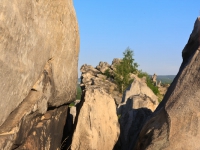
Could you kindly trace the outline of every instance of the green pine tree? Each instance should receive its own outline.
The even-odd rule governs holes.
[[[137,71],[138,64],[134,62],[133,55],[133,51],[128,47],[123,54],[124,56],[121,62],[115,66],[114,80],[117,85],[120,92],[123,93],[126,88],[130,85],[133,80],[133,79],[130,78],[130,74],[132,73],[136,73]]]

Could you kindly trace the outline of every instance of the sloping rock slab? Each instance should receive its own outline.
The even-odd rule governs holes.
[[[117,148],[114,150],[129,150],[133,148],[135,144],[136,140],[137,142],[138,135],[143,125],[148,117],[149,116],[152,114],[152,111],[146,108],[140,108],[138,109],[134,109],[130,110],[120,118],[120,137],[118,143],[115,148]]]
[[[116,109],[114,99],[109,95],[101,89],[97,88],[93,88],[91,87],[86,90],[85,94],[84,101],[80,110],[79,114],[75,131],[73,137],[71,148],[73,150],[105,150],[109,150],[113,149],[114,146],[117,141],[119,134],[119,129],[118,118],[116,114]]]
[[[115,150],[128,150],[133,148],[134,146],[140,131],[143,125],[147,119],[152,113],[152,109],[151,111],[148,107],[145,107],[147,102],[150,101],[148,96],[140,94],[142,95],[137,95],[133,96],[126,101],[126,105],[122,105],[123,108],[121,109],[123,110],[121,116],[119,120],[120,124],[120,136],[117,145],[115,146]]]
[[[148,149],[149,150],[160,150],[158,149],[167,150],[178,150],[182,149],[187,150],[196,149],[194,150],[200,149],[200,141],[199,143],[200,136],[200,132],[199,128],[200,124],[200,46],[200,18],[197,18],[195,23],[194,28],[189,40],[182,53],[183,61],[179,71],[176,77],[171,85],[168,90],[163,100],[160,104],[156,110],[153,115],[144,126],[141,132],[135,149],[140,150]]]
[[[56,108],[53,110],[47,111],[43,116],[39,116],[35,113],[28,116],[22,121],[20,131],[16,134],[0,135],[0,145],[2,149],[6,149],[27,150],[45,150],[43,149],[49,150],[53,150],[60,149],[63,132],[67,115],[68,106],[61,106],[60,108]],[[11,147],[8,145],[12,145],[12,148],[8,148]],[[16,139],[12,138],[16,136]]]

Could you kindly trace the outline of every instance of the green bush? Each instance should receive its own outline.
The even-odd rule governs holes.
[[[147,76],[146,79],[147,86],[153,91],[155,95],[158,95],[159,93],[158,87],[154,85],[154,84],[150,78],[151,77]]]
[[[108,68],[103,74],[108,78],[111,78],[112,76]]]
[[[142,72],[142,70],[138,70],[138,76],[139,78],[148,77],[149,76],[146,72]]]

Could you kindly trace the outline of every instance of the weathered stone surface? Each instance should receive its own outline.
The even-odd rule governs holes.
[[[125,104],[119,106],[118,113],[122,115],[127,113],[130,110],[134,109],[145,108],[149,109],[153,112],[158,105],[158,100],[154,101],[147,95],[141,94],[137,94],[139,95],[134,95],[129,97],[126,102]]]
[[[144,100],[138,101],[134,101],[133,99],[133,104],[131,108],[136,109],[140,108],[145,107],[153,111],[155,110],[158,105],[158,99],[157,97],[142,79],[138,78],[137,76],[132,74],[132,77],[134,77],[134,80],[132,84],[128,87],[123,96],[122,101],[123,103],[118,106],[120,108],[120,107],[122,108],[124,104],[126,108],[127,104],[126,106],[126,101],[132,97],[132,96],[139,95],[144,95],[144,97],[148,97],[148,101],[146,98]],[[120,114],[124,114],[124,112],[120,112],[122,109],[119,109],[119,112]],[[131,109],[124,108],[125,111],[129,111]]]
[[[157,76],[154,72],[154,75],[152,75],[151,79],[155,85],[156,87],[157,85]]]
[[[105,73],[106,70],[109,70],[110,66],[107,62],[100,62],[98,66],[96,67],[101,73]]]
[[[134,78],[134,82],[128,87],[123,96],[123,103],[121,103],[118,107],[118,115],[120,115],[121,116],[119,120],[120,124],[120,137],[116,146],[115,147],[116,150],[118,149],[123,150],[128,150],[133,148],[137,139],[139,133],[143,125],[147,119],[152,113],[156,108],[158,105],[158,99],[157,97],[147,85],[146,86],[145,80],[138,78],[136,75],[132,74],[131,77]]]
[[[20,145],[17,149],[20,150],[33,150],[44,149],[55,150],[60,148],[61,147],[61,143],[63,132],[63,131],[65,124],[65,119],[67,116],[67,106],[62,106],[62,107],[52,110],[48,111],[44,116],[49,116],[44,118],[31,115],[29,116],[22,122],[20,130],[17,139],[17,141],[13,144],[17,146]]]
[[[114,58],[112,62],[111,68],[114,70],[115,69],[115,65],[119,64],[121,61],[122,60],[118,58]]]
[[[200,57],[200,18],[197,18],[194,27],[193,31],[188,42],[182,52],[183,60],[182,64],[177,75],[172,83],[169,88],[163,100],[158,107],[151,117],[146,123],[142,129],[140,133],[138,141],[135,149],[140,150],[148,149],[149,150],[161,149],[164,150],[177,150],[182,149],[186,150],[195,149],[200,149],[200,145],[199,141],[200,137],[200,132],[199,128],[200,122],[200,104],[199,100],[200,94]]]
[[[65,104],[75,100],[77,83],[77,67],[79,48],[79,39],[78,26],[72,0],[63,0],[51,1],[39,0],[11,1],[2,0],[0,3],[0,75],[1,82],[0,91],[0,149],[8,150],[13,148],[22,149],[58,149],[61,143],[62,133],[65,123],[67,112]]]
[[[0,54],[0,77],[1,81],[0,92],[0,110],[4,110],[0,114],[0,125],[5,121],[8,116],[18,105],[24,101],[36,82],[41,79],[40,86],[44,93],[46,92],[48,104],[52,106],[57,106],[74,100],[76,94],[77,72],[77,61],[79,50],[79,38],[78,27],[72,0],[66,0],[48,1],[42,0],[38,1],[30,0],[20,1],[9,0],[11,1],[2,0],[0,4]],[[49,67],[49,72],[45,71],[45,65]],[[46,80],[48,76],[48,81]]]
[[[119,134],[119,129],[118,118],[116,114],[116,107],[114,101],[114,99],[103,90],[99,88],[96,88],[92,87],[87,89],[86,90],[84,100],[81,108],[79,114],[75,131],[73,137],[73,139],[71,147],[72,150],[87,150],[85,149],[92,150],[109,150],[113,149],[114,146],[117,141]]]
[[[115,150],[126,150],[133,149],[134,146],[136,142],[140,131],[147,119],[152,113],[152,111],[151,110],[147,108],[142,108],[141,106],[141,108],[129,110],[129,111],[120,117],[120,137]],[[140,102],[142,98],[143,97],[138,96],[136,96],[135,99],[138,99]]]
[[[114,99],[116,103],[117,104],[121,103],[121,96],[122,96],[117,89],[118,89],[116,84],[110,79],[106,79],[108,78],[104,75],[103,75],[101,71],[92,67],[93,66],[87,65],[86,64],[82,66],[80,70],[81,70],[82,73],[81,78],[82,79],[81,82],[83,82],[79,85],[83,88],[81,89],[86,89],[92,85],[94,87],[100,87],[104,89],[104,91],[111,95]],[[108,63],[107,66],[109,66]],[[95,67],[98,68],[100,67]],[[111,71],[111,68],[110,69]]]
[[[83,65],[82,65],[80,70],[84,75],[84,73],[88,73],[92,75],[93,76],[94,76],[100,73],[101,72],[90,65],[85,64]]]
[[[63,128],[65,125],[65,119],[67,116],[67,106],[63,106],[61,107],[53,110],[47,111],[44,115],[40,115],[36,113],[31,114],[25,117],[27,118],[18,125],[16,125],[15,130],[5,133],[5,132],[0,134],[0,145],[1,149],[10,150],[8,149],[31,150],[45,149],[52,150],[60,149],[63,132]],[[14,131],[18,130],[18,132]]]

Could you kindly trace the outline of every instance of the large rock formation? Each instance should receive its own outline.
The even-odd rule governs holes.
[[[60,106],[75,100],[76,93],[77,73],[77,64],[79,49],[79,35],[77,22],[72,0],[59,0],[55,1],[33,0],[18,1],[10,0],[11,1],[2,0],[0,4],[0,73],[1,84],[0,89],[0,149],[9,149],[14,146],[19,147],[23,142],[25,146],[28,141],[31,146],[33,146],[30,141],[34,141],[33,137],[37,135],[37,138],[43,136],[43,138],[38,139],[38,147],[35,149],[56,149],[60,143],[57,143],[57,145],[44,147],[45,143],[51,142],[61,137],[54,137],[54,132],[62,133],[62,129],[65,123],[60,123],[58,127],[61,131],[57,131],[54,127],[56,125],[55,121],[59,124],[61,116],[65,117],[67,112],[67,108],[60,108],[52,115],[55,119],[50,119],[45,123],[40,119],[42,115],[47,113],[48,108],[55,109]],[[27,142],[25,138],[21,140],[17,139],[21,134],[21,130],[26,128],[27,132],[23,133],[23,137],[27,136]],[[38,123],[41,127],[39,132],[33,130],[38,127]],[[34,147],[29,147],[27,145],[25,149],[34,149]],[[49,126],[51,126],[51,133],[48,134]],[[24,122],[28,122],[32,125],[25,125]],[[33,119],[37,115],[39,118]],[[32,119],[32,122],[27,121]],[[45,140],[43,135],[46,135]],[[32,132],[34,136],[31,136]]]
[[[81,68],[82,75],[81,77],[82,99],[79,105],[75,122],[76,126],[73,136],[71,148],[73,150],[79,150],[77,149],[84,150],[86,149],[91,150],[95,149],[98,150],[113,149],[114,146],[118,139],[119,133],[119,126],[117,114],[116,109],[115,98],[118,97],[120,102],[122,98],[116,95],[120,92],[117,92],[117,86],[110,80],[104,75],[101,73],[111,67],[106,63],[101,62],[96,68],[96,69],[89,65],[83,65]],[[106,65],[106,69],[104,69],[105,67]]]
[[[158,99],[157,97],[153,92],[147,85],[146,83],[146,79],[141,79],[136,76],[137,75],[132,74],[132,78],[134,79],[133,83],[128,87],[124,94],[122,100],[122,104],[121,102],[120,106],[125,105],[127,100],[132,96],[137,95],[146,95],[149,99],[149,101],[143,101],[142,103],[138,103],[134,102],[134,107],[135,109],[139,108],[144,107],[151,109],[153,111],[155,110],[158,104]],[[125,110],[127,110],[126,108]]]
[[[122,99],[120,98],[122,97],[121,93],[119,93],[117,85],[111,80],[113,79],[109,79],[104,75],[102,74],[101,70],[104,70],[105,72],[105,69],[103,69],[105,65],[106,64],[107,67],[110,72],[112,72],[111,66],[110,66],[106,63],[105,63],[100,62],[101,65],[100,65],[95,68],[89,65],[86,65],[86,64],[81,67],[82,77],[81,75],[82,80],[80,86],[81,84],[82,89],[90,87],[91,85],[96,87],[100,87],[104,89],[105,93],[106,92],[114,98],[116,104],[120,104]],[[103,68],[101,67],[102,66],[103,66]],[[104,65],[102,65],[103,63]]]
[[[157,108],[153,115],[147,122],[142,129],[140,133],[138,141],[135,149],[140,150],[148,149],[149,150],[161,149],[172,150],[170,149],[177,150],[182,149],[186,150],[195,149],[200,149],[200,142],[199,144],[200,132],[199,128],[200,122],[200,103],[199,99],[200,95],[200,52],[200,18],[197,18],[194,27],[193,31],[190,36],[189,40],[182,52],[183,61],[180,68],[178,73],[174,80],[170,86],[163,100]]]
[[[109,150],[113,149],[114,146],[117,141],[119,134],[119,129],[118,118],[116,114],[116,107],[114,101],[114,99],[103,90],[104,89],[94,87],[90,86],[92,87],[86,89],[83,103],[79,113],[76,128],[73,137],[73,139],[71,147],[72,150],[87,150],[85,149],[92,150]]]
[[[156,87],[157,85],[157,76],[154,72],[154,75],[152,75],[151,79]]]
[[[112,65],[104,62],[100,62],[96,69],[89,65],[83,65],[81,68],[82,75],[81,78],[81,86],[84,94],[86,93],[84,100],[77,119],[78,120],[72,143],[72,149],[112,149],[116,141],[112,139],[116,137],[117,136],[113,134],[114,130],[110,133],[113,137],[113,138],[109,137],[111,140],[104,140],[107,142],[103,142],[99,137],[105,139],[104,134],[106,135],[105,130],[102,130],[102,117],[106,120],[104,116],[105,111],[101,110],[106,110],[107,114],[110,118],[109,124],[105,123],[106,126],[111,126],[116,127],[115,122],[115,117],[111,116],[116,116],[116,112],[112,113],[110,111],[115,106],[107,106],[108,102],[114,100],[112,99],[107,100],[107,96],[111,96],[115,100],[117,109],[117,113],[119,118],[120,126],[120,136],[117,143],[113,149],[120,149],[125,150],[133,148],[136,141],[139,133],[143,125],[158,105],[158,98],[146,84],[146,78],[139,79],[136,74],[131,74],[131,78],[135,80],[125,92],[123,96],[119,93],[117,85],[113,82],[113,78],[112,74],[115,69],[115,65],[122,61],[119,59],[114,59]],[[108,76],[104,75],[108,70],[110,74]],[[82,137],[86,135],[88,136],[86,138]],[[108,141],[112,141],[111,145]],[[100,133],[99,136],[95,133]],[[114,121],[111,119],[114,118]],[[95,140],[98,139],[98,142]],[[99,146],[101,145],[105,147]]]
[[[106,62],[100,62],[98,66],[96,67],[101,73],[105,73],[105,71],[109,69],[110,65]]]
[[[124,94],[123,99],[123,103],[121,103],[118,107],[118,115],[120,115],[121,116],[119,120],[120,124],[120,136],[117,146],[116,144],[116,149],[124,150],[128,150],[133,148],[137,139],[139,133],[143,125],[147,119],[152,113],[156,108],[158,105],[158,99],[157,97],[147,85],[146,82],[145,84],[146,79],[141,79],[136,76],[137,75],[131,75],[134,79],[133,83],[128,87]]]

